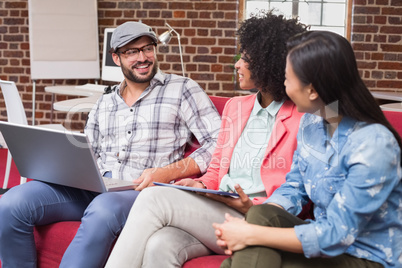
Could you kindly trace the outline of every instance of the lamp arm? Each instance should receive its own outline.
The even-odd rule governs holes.
[[[179,49],[181,62],[182,70],[183,77],[185,77],[184,66],[182,52],[181,44],[180,40],[180,36],[178,34],[178,37]]]
[[[166,26],[177,35],[178,42],[179,46],[179,49],[181,64],[183,77],[185,77],[184,66],[182,52],[180,36],[180,34],[175,30],[167,23],[165,23]]]
[[[167,23],[164,24],[171,30],[169,31],[173,31],[178,37],[179,40],[180,38],[180,34],[175,30]]]

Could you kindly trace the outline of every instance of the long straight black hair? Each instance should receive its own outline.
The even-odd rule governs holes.
[[[370,123],[377,123],[381,124],[390,130],[393,134],[398,143],[401,150],[401,162],[402,160],[402,146],[401,137],[388,121],[385,117],[379,106],[370,92],[362,80],[359,74],[355,57],[353,50],[349,42],[343,37],[335,33],[324,31],[311,31],[294,36],[287,42],[288,54],[288,58],[298,79],[305,85],[311,84],[318,93],[323,102],[327,105],[337,101],[338,103],[338,111],[340,115],[347,116],[359,121]]]

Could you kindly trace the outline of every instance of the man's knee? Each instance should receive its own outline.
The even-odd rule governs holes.
[[[20,192],[16,189],[12,189],[6,194],[0,198],[0,226],[9,225],[17,218],[23,220],[23,218],[29,219],[29,214],[27,210],[29,210],[29,201],[27,201],[26,196],[22,196]]]
[[[120,232],[124,225],[127,219],[130,209],[135,201],[136,195],[135,191],[132,191],[132,193],[127,193],[123,194],[118,192],[101,194],[94,198],[94,199],[87,208],[84,213],[84,217],[82,219],[83,224],[90,226],[97,226],[97,228],[105,228],[110,231],[116,234]]]
[[[7,233],[9,230],[10,225],[12,216],[13,215],[14,205],[8,198],[2,197],[0,200],[0,239],[3,239],[2,235]]]

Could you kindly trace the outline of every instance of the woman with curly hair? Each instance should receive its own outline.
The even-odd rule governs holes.
[[[301,114],[287,97],[283,83],[287,49],[286,44],[287,39],[296,34],[306,31],[307,27],[292,19],[288,20],[271,12],[262,12],[244,21],[239,29],[241,57],[235,65],[239,78],[240,87],[245,90],[258,89],[258,94],[233,98],[228,101],[223,112],[221,129],[218,138],[217,145],[207,172],[198,179],[184,179],[175,183],[180,185],[239,193],[239,198],[208,194],[202,195],[167,187],[156,186],[142,191],[132,209],[122,232],[105,267],[180,267],[189,259],[214,253],[223,254],[223,250],[217,246],[212,223],[224,220],[224,214],[229,213],[242,218],[252,205],[263,203],[285,180],[285,175],[290,169],[293,154],[296,147],[296,136]]]
[[[226,221],[222,224],[214,224],[219,245],[232,257],[225,260],[221,267],[241,268],[245,267],[268,268],[310,268],[323,267],[390,268],[402,267],[402,227],[401,138],[388,121],[360,77],[352,47],[346,39],[335,33],[323,31],[311,31],[295,37],[289,43],[289,53],[287,59],[285,84],[287,93],[297,106],[298,111],[306,113],[301,119],[297,140],[298,145],[294,155],[291,171],[286,175],[286,181],[267,199],[266,204],[255,206],[250,209],[245,220],[226,215]],[[314,220],[304,221],[294,216],[308,199],[314,203]]]

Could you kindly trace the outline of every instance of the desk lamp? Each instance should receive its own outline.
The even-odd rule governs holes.
[[[176,31],[167,23],[164,24],[171,30],[169,30],[161,34],[158,38],[160,42],[164,45],[167,45],[170,41],[173,35],[172,34],[173,31],[177,36],[179,47],[179,48],[181,63],[183,77],[185,77],[183,60],[182,51],[181,47],[180,34]]]

